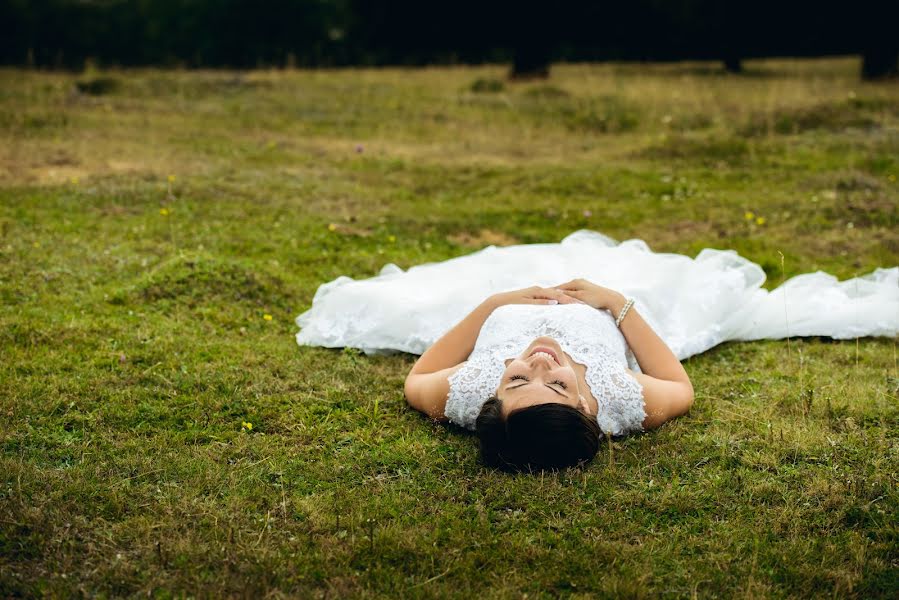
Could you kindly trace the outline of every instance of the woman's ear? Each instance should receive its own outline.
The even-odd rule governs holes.
[[[590,408],[588,403],[585,397],[581,394],[578,394],[578,408],[586,414],[591,414]]]

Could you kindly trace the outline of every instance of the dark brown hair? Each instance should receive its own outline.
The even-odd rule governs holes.
[[[601,432],[595,419],[572,407],[557,403],[540,404],[514,411],[504,418],[502,414],[502,401],[494,395],[483,406],[476,420],[476,431],[480,441],[482,459],[486,465],[511,472],[524,471],[557,470],[590,461],[598,451]]]

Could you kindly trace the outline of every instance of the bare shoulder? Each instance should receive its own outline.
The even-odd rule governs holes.
[[[406,379],[404,389],[406,399],[410,406],[436,420],[441,421],[447,420],[444,413],[449,392],[449,378],[466,364],[466,360],[456,365],[430,373],[409,374]]]
[[[665,422],[688,412],[693,402],[694,394],[691,382],[663,380],[643,373],[634,372],[630,369],[626,369],[627,373],[635,379],[642,387],[646,416],[643,422],[644,428],[649,429],[657,427]]]

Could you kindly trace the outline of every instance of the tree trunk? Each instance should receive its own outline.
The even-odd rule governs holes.
[[[899,48],[896,48],[894,44],[882,44],[875,47],[868,47],[863,52],[862,73],[862,79],[876,79],[899,76]]]
[[[510,74],[510,79],[525,79],[546,78],[549,76],[550,64],[550,59],[549,52],[542,48],[534,45],[515,48],[512,68]]]
[[[537,3],[502,3],[508,7],[508,19],[505,25],[506,35],[513,53],[513,63],[509,75],[510,79],[542,79],[548,77],[558,33],[557,21],[561,18],[558,12],[550,9],[550,5],[542,6]]]
[[[857,18],[856,25],[862,52],[862,64],[861,75],[862,79],[880,79],[899,75],[899,35],[896,30],[896,21],[899,16],[899,4],[880,0],[859,0],[859,5],[856,9]]]
[[[730,73],[740,73],[743,71],[741,58],[737,56],[726,56],[723,61],[724,65],[726,71]]]

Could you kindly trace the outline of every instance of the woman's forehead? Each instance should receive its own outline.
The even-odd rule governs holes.
[[[512,411],[537,405],[550,403],[572,405],[570,400],[555,394],[548,388],[537,386],[529,386],[525,388],[504,391],[502,397],[502,411],[507,414]]]
[[[536,382],[525,382],[516,380],[511,382],[505,381],[500,384],[496,391],[496,395],[502,400],[512,400],[517,401],[531,397],[542,398],[561,398],[566,395],[559,393],[544,383]]]

